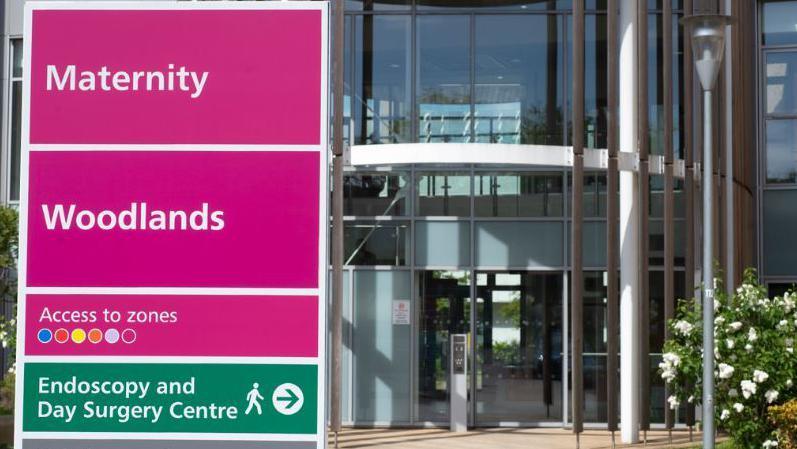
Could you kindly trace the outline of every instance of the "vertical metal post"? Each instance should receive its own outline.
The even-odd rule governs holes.
[[[637,12],[638,16],[638,27],[637,31],[638,47],[638,135],[639,157],[639,247],[640,251],[639,260],[639,290],[637,298],[639,302],[639,322],[640,326],[639,339],[640,356],[638,368],[640,372],[639,383],[639,426],[646,439],[647,433],[650,427],[650,371],[649,348],[649,324],[650,320],[648,287],[649,281],[648,227],[649,219],[649,167],[648,163],[649,147],[648,88],[648,0],[638,0]]]
[[[662,67],[663,75],[664,131],[663,141],[664,147],[664,269],[664,313],[665,323],[664,332],[665,340],[670,338],[670,332],[669,327],[666,323],[673,318],[675,298],[674,289],[674,189],[673,168],[674,152],[672,135],[673,131],[673,103],[672,80],[672,0],[663,0],[662,36],[663,42],[663,62]],[[671,433],[674,423],[674,411],[670,409],[667,399],[670,394],[670,387],[665,383],[665,427]]]
[[[572,265],[571,288],[572,307],[571,313],[572,357],[572,374],[573,430],[577,437],[577,447],[579,443],[579,435],[583,430],[583,262],[582,258],[583,194],[584,101],[584,0],[576,0],[573,4],[573,116],[573,151],[574,155],[572,177]]]
[[[693,298],[695,286],[695,175],[694,171],[695,149],[694,134],[693,91],[694,87],[693,82],[692,48],[685,35],[683,42],[682,72],[683,76],[684,137],[685,147],[685,178],[684,182],[685,198],[685,243],[686,247],[685,256],[685,291],[687,298]],[[685,421],[690,430],[690,442],[692,428],[695,422],[695,408],[693,404],[687,404]],[[692,0],[684,0],[683,9],[685,16],[692,14]]]
[[[607,6],[607,144],[609,157],[607,171],[607,385],[607,425],[612,434],[612,440],[614,445],[614,434],[618,427],[618,393],[617,389],[619,336],[619,298],[618,285],[619,215],[618,192],[619,182],[618,159],[618,72],[619,68],[618,61],[619,46],[618,39],[618,0],[608,0]]]
[[[335,0],[334,4],[333,43],[333,151],[332,234],[332,283],[331,332],[331,368],[330,391],[330,427],[335,436],[335,447],[338,448],[338,436],[341,426],[341,360],[342,346],[343,260],[343,146],[343,111],[344,35],[344,0]]]
[[[584,43],[585,31],[584,0],[575,0],[573,4],[573,112],[573,144],[572,199],[572,266],[571,289],[572,307],[571,316],[573,353],[572,358],[572,376],[573,430],[577,438],[577,447],[580,443],[579,435],[583,430],[583,275],[582,245],[583,209],[583,174],[584,120],[584,81]]]
[[[704,104],[704,113],[703,184],[703,276],[704,281],[703,290],[703,347],[704,351],[703,360],[703,395],[702,400],[703,414],[703,449],[714,449],[714,406],[713,402],[714,380],[713,372],[714,358],[714,336],[713,331],[714,323],[713,238],[712,228],[713,224],[713,170],[712,139],[713,135],[712,122],[712,94],[710,90],[704,90],[703,94]]]

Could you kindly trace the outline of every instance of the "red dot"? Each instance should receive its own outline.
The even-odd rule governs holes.
[[[56,342],[61,344],[66,343],[69,339],[69,333],[66,329],[62,328],[60,328],[55,331],[55,333],[54,337]]]

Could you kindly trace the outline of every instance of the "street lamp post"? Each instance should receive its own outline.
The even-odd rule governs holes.
[[[694,15],[680,20],[688,30],[692,43],[696,69],[703,91],[704,108],[703,153],[703,287],[702,301],[703,315],[703,386],[702,398],[703,449],[714,449],[714,343],[714,284],[713,261],[713,170],[712,139],[713,135],[712,110],[712,92],[715,86],[724,53],[726,26],[731,24],[731,18],[723,15]]]

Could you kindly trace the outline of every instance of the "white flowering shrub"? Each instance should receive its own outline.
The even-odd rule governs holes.
[[[739,448],[778,448],[778,430],[768,417],[768,408],[797,397],[797,356],[793,350],[797,336],[797,294],[790,292],[781,297],[769,299],[765,287],[759,284],[754,270],[746,270],[743,285],[730,297],[718,286],[714,303],[715,373],[715,416],[717,428],[726,430]],[[697,406],[702,396],[702,313],[699,301],[682,299],[677,306],[675,318],[669,323],[672,338],[665,342],[663,360],[659,366],[661,376],[669,386],[672,396],[667,401],[674,410],[680,403],[694,402]]]

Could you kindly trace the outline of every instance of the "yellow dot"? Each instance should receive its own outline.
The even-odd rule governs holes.
[[[86,333],[83,329],[77,328],[79,329],[74,329],[71,334],[71,337],[73,342],[79,344],[86,340]]]

